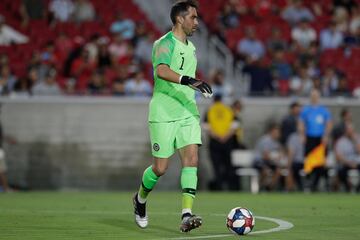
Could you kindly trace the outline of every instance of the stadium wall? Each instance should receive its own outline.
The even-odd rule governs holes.
[[[138,187],[143,169],[150,164],[151,157],[147,123],[148,99],[86,98],[33,98],[24,100],[4,98],[0,100],[2,108],[1,117],[4,133],[8,138],[15,141],[4,141],[8,171],[9,183],[23,188],[34,189],[56,189],[133,190]],[[244,99],[244,108],[243,117],[246,143],[252,147],[257,138],[262,134],[266,124],[270,120],[280,120],[286,113],[290,99],[257,98],[259,99]],[[331,109],[336,121],[342,107],[346,104],[352,111],[355,124],[359,127],[360,103],[355,100],[334,99],[324,102]],[[179,189],[179,172],[180,164],[176,155],[172,161],[168,172],[158,184],[157,189]],[[200,188],[206,188],[207,182],[212,176],[212,170],[208,159],[206,138],[204,134],[200,156],[201,160],[199,182]],[[210,102],[199,102],[199,108],[202,115],[205,111]]]

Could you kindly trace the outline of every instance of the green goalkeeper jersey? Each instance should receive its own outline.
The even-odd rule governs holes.
[[[169,122],[188,118],[192,116],[199,116],[199,114],[195,99],[195,91],[188,86],[182,85],[164,80],[157,76],[156,71],[156,67],[160,64],[165,64],[169,66],[171,70],[181,75],[186,75],[195,78],[195,75],[197,63],[195,52],[196,49],[193,44],[188,40],[186,45],[174,36],[172,30],[159,39],[154,42],[152,53],[152,61],[154,72],[154,89],[152,98],[149,107],[149,122]]]

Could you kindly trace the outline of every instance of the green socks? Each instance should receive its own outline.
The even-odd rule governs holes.
[[[197,168],[195,167],[184,167],[181,172],[181,177],[182,197],[182,214],[192,214],[192,210],[193,202],[195,197],[197,185]]]
[[[142,179],[142,183],[139,190],[138,195],[138,199],[140,203],[145,203],[148,195],[154,187],[156,184],[159,178],[153,171],[152,168],[152,166],[150,166],[144,171]]]

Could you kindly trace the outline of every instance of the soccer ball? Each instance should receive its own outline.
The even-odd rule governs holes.
[[[249,233],[253,228],[255,224],[255,219],[251,212],[247,208],[237,207],[232,209],[229,213],[227,217],[226,224],[227,228],[233,233],[239,235],[245,235]]]

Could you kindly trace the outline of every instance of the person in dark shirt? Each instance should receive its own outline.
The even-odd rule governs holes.
[[[281,136],[280,141],[284,147],[287,142],[288,138],[292,133],[296,132],[297,128],[297,124],[299,116],[301,111],[301,107],[300,103],[296,102],[294,102],[290,104],[289,109],[289,114],[283,118],[282,122],[281,123]]]
[[[341,119],[334,127],[332,133],[333,146],[335,146],[337,140],[344,135],[345,131],[345,127],[346,123],[352,123],[352,115],[349,109],[345,108],[343,108],[340,113],[340,119]]]

